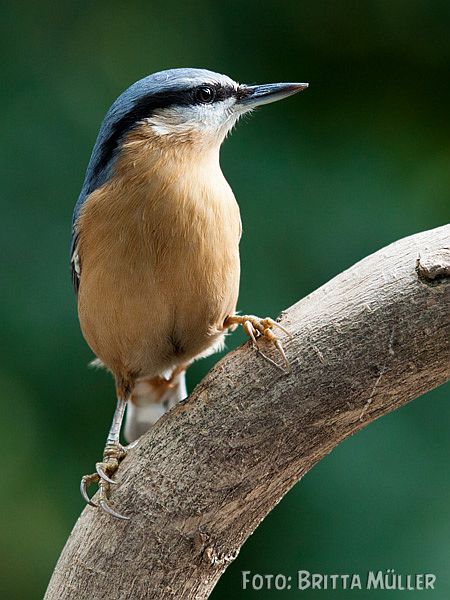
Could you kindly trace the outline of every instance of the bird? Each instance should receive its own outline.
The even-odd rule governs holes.
[[[176,68],[151,74],[132,84],[111,105],[100,127],[72,218],[70,262],[81,331],[96,358],[93,363],[112,372],[115,383],[117,403],[101,461],[97,462],[95,472],[82,477],[80,487],[84,501],[118,519],[129,519],[111,506],[110,498],[115,474],[128,449],[170,408],[186,397],[185,372],[193,361],[223,349],[225,333],[242,325],[254,348],[273,364],[278,364],[260,350],[258,338],[266,338],[280,353],[287,371],[290,365],[275,329],[290,334],[273,319],[240,314],[236,311],[240,278],[239,245],[242,229],[239,206],[220,166],[219,156],[221,144],[240,118],[258,107],[290,96],[307,88],[307,83],[240,84],[226,75],[199,68]],[[98,485],[98,502],[89,497],[88,487]],[[120,434],[126,411],[124,435],[130,446],[121,445]]]

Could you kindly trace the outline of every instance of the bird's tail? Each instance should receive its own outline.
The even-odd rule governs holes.
[[[149,429],[162,415],[180,401],[187,397],[185,377],[185,371],[182,371],[172,378],[169,384],[166,379],[159,377],[148,379],[142,379],[137,382],[127,406],[127,411],[124,435],[128,442],[133,442]]]

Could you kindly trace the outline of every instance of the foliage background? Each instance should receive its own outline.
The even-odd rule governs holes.
[[[91,355],[79,332],[68,269],[68,244],[71,213],[101,119],[112,100],[133,81],[150,72],[176,66],[205,66],[246,82],[309,80],[311,89],[296,97],[266,108],[240,126],[223,148],[222,165],[241,205],[243,224],[241,310],[274,315],[355,261],[398,238],[448,221],[450,182],[450,83],[450,3],[444,0],[310,0],[223,2],[208,0],[38,2],[19,1],[2,5],[1,32],[1,267],[0,373],[2,462],[0,483],[2,502],[0,564],[1,596],[11,600],[41,597],[60,550],[83,504],[77,490],[80,475],[90,470],[101,451],[114,406],[113,388],[108,375],[85,368]],[[420,598],[445,599],[450,593],[449,385],[378,421],[341,445],[287,495],[249,540],[214,592],[213,599],[287,597],[348,598],[348,592],[242,592],[240,571],[293,574],[300,568],[329,573],[357,573],[390,568],[403,573],[430,572],[437,574],[436,592],[420,592]],[[212,364],[203,360],[190,373],[191,388]],[[228,343],[232,347],[244,339],[237,334]],[[366,592],[353,592],[351,598],[366,598]],[[395,592],[384,592],[382,598],[395,598]]]

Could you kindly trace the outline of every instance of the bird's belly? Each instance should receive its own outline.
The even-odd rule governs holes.
[[[223,323],[226,317],[234,312],[237,300],[239,281],[239,258],[237,249],[227,257],[210,255],[206,257],[194,252],[177,260],[176,256],[164,266],[149,264],[148,256],[144,255],[131,266],[124,268],[126,261],[122,260],[115,265],[98,262],[90,267],[84,263],[79,293],[79,315],[82,331],[91,348],[104,364],[116,374],[140,376],[151,376],[162,373],[178,364],[189,362],[198,356],[207,354],[220,346],[224,336]]]

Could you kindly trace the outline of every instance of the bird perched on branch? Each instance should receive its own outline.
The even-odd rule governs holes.
[[[222,347],[226,331],[241,324],[257,350],[257,338],[267,338],[278,350],[288,368],[288,362],[273,329],[279,325],[271,319],[236,314],[240,271],[239,246],[241,227],[239,208],[219,165],[219,152],[221,143],[240,117],[256,107],[287,97],[306,88],[306,83],[280,83],[264,85],[240,85],[227,76],[201,69],[184,68],[160,72],[141,79],[120,95],[108,111],[101,126],[88,166],[83,186],[74,210],[71,252],[72,278],[77,295],[79,320],[84,337],[100,363],[112,372],[116,383],[117,405],[102,460],[96,464],[96,473],[82,477],[81,490],[87,503],[97,506],[88,496],[86,487],[95,482],[99,487],[99,507],[116,518],[127,518],[111,508],[108,501],[112,477],[126,451],[119,441],[122,420],[127,406],[126,438],[132,442],[151,426],[164,411],[186,396],[185,369],[197,358],[209,355]]]

